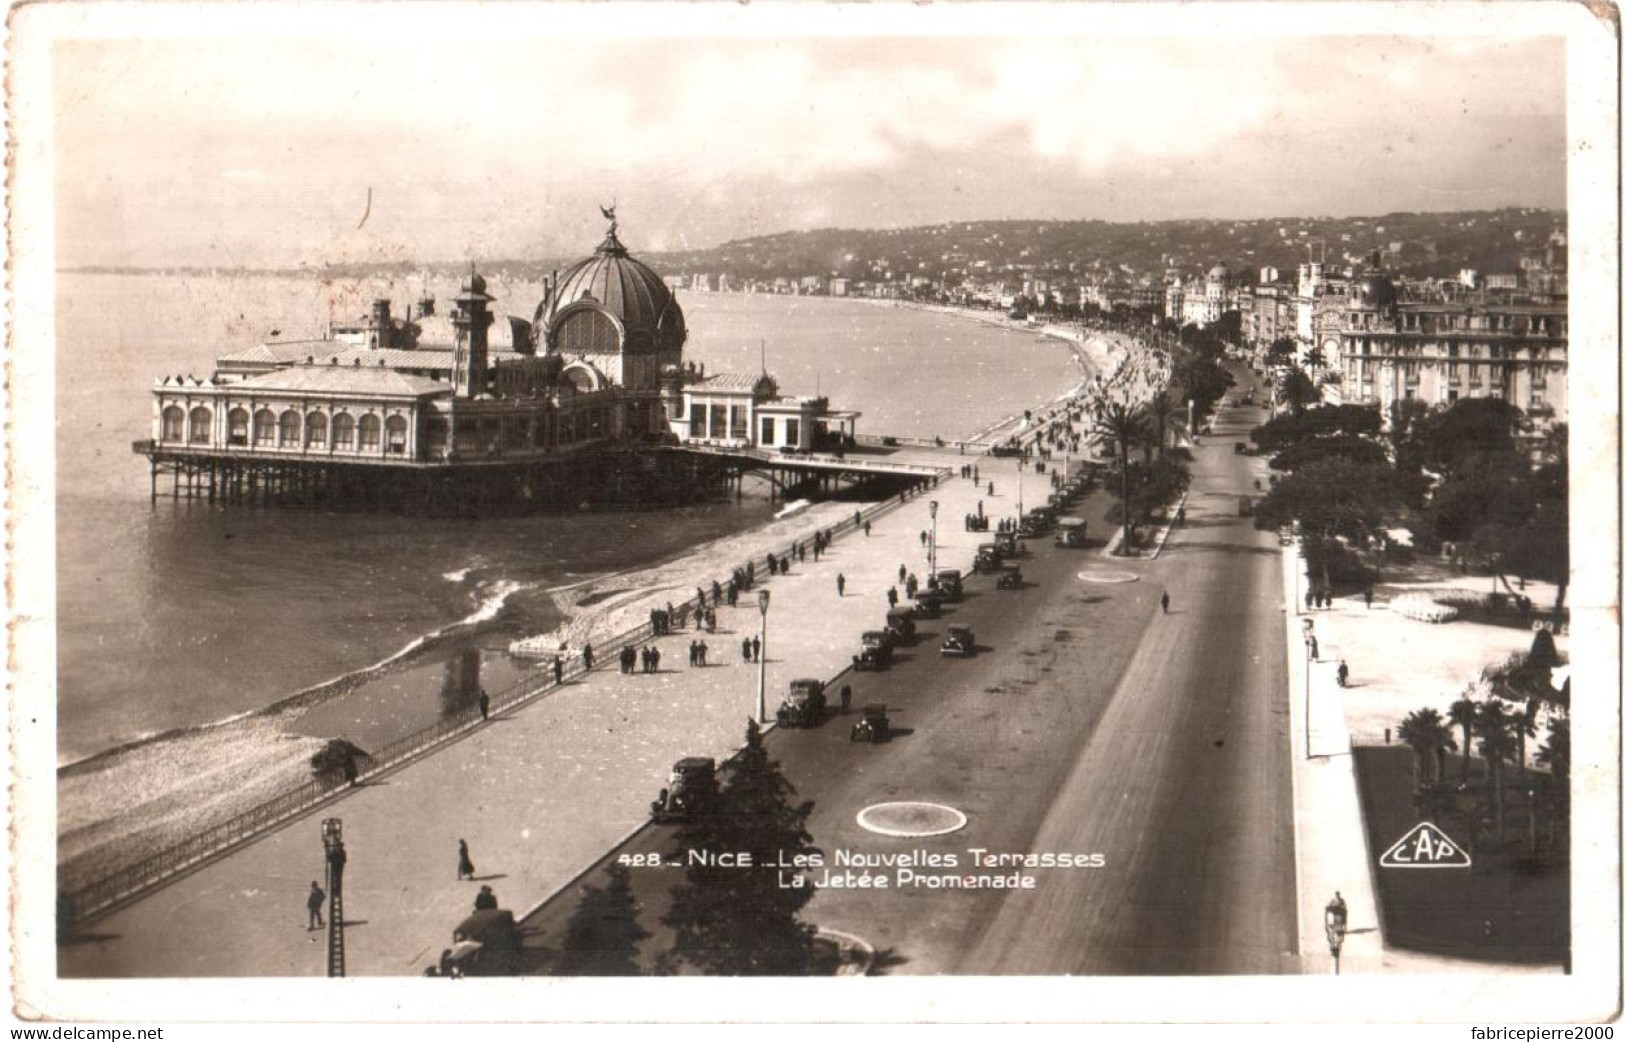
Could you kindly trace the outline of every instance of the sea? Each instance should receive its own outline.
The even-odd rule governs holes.
[[[58,277],[56,366],[57,696],[58,764],[69,765],[119,747],[249,714],[319,686],[365,677],[373,704],[444,697],[446,677],[466,674],[469,659],[494,691],[526,668],[505,653],[513,637],[551,630],[561,622],[553,591],[675,558],[701,542],[743,532],[768,520],[776,508],[758,497],[670,509],[465,520],[150,499],[147,465],[130,444],[151,434],[151,382],[162,375],[210,373],[215,356],[268,339],[322,336],[329,322],[356,320],[375,297],[391,297],[398,314],[425,292],[448,302],[456,287],[410,279],[328,280],[313,276],[64,273]],[[963,438],[1056,397],[1083,379],[1066,345],[1024,331],[934,311],[827,298],[680,293],[690,333],[684,355],[715,371],[770,371],[786,394],[826,394],[835,407],[861,410],[858,432]],[[490,278],[496,311],[529,317],[542,293],[538,284]]]

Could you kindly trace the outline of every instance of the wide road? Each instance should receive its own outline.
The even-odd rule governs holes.
[[[1034,850],[1104,849],[1109,867],[1099,873],[1058,873],[1043,888],[1007,898],[994,923],[954,968],[965,973],[1194,974],[1293,972],[1296,933],[1285,651],[1281,621],[1279,557],[1273,534],[1256,532],[1237,512],[1238,496],[1253,491],[1249,460],[1233,454],[1233,442],[1264,414],[1249,408],[1226,410],[1196,456],[1186,528],[1176,531],[1157,568],[1171,598],[1171,611],[1150,625],[1099,724],[1037,832]]]
[[[900,886],[896,871],[874,868],[885,889],[822,888],[803,913],[810,922],[861,936],[879,952],[876,972],[982,974],[1185,974],[1294,972],[1297,967],[1290,780],[1277,548],[1237,513],[1237,495],[1253,491],[1248,461],[1234,455],[1223,416],[1217,434],[1198,452],[1185,527],[1174,532],[1161,559],[1125,565],[1099,556],[1107,497],[1097,494],[1078,512],[1090,518],[1091,549],[1067,552],[1036,540],[1025,589],[998,592],[984,576],[973,579],[969,596],[941,621],[922,622],[920,641],[887,673],[851,676],[856,702],[886,700],[900,734],[886,746],[852,745],[846,719],[769,735],[769,749],[813,809],[808,828],[827,858],[923,853],[956,859],[956,876],[976,871],[974,851],[1099,853],[1103,868],[1033,870],[1037,888],[1025,891]],[[966,827],[949,835],[913,839],[876,835],[855,822],[864,806],[899,799],[950,805],[967,815]],[[669,938],[659,921],[681,869],[637,868],[632,877],[651,958]],[[526,920],[530,947],[558,950],[581,890],[578,884]],[[935,650],[948,621],[974,624],[982,653],[970,660],[943,660]],[[646,829],[615,854],[674,853],[675,826]],[[1013,513],[1010,491],[1002,488],[988,509]],[[1260,415],[1242,409],[1233,430],[1242,434]],[[1157,602],[1165,588],[1173,601],[1166,617]],[[581,883],[603,886],[597,870]]]

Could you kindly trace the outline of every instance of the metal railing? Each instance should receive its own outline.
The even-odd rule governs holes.
[[[353,786],[344,778],[321,778],[304,783],[182,841],[58,897],[59,928],[79,926],[109,914],[195,868],[217,858],[283,824],[340,797]],[[356,781],[372,778],[407,764],[477,729],[484,721],[477,705],[471,705],[385,746],[366,757]],[[555,681],[547,664],[491,696],[491,712],[507,711],[557,690],[563,683],[587,673],[579,653],[572,653],[563,667],[561,679]],[[906,491],[822,529],[831,539],[850,533],[923,494],[919,491]],[[654,636],[652,624],[646,622],[611,637],[596,649],[595,664],[608,661],[625,646],[643,642]],[[701,605],[699,595],[674,607],[673,625],[681,628]],[[759,579],[766,576],[767,551],[738,565],[740,570],[754,569]],[[795,540],[774,556],[784,560],[802,540]],[[951,476],[948,468],[933,471],[937,478]],[[734,577],[713,584],[721,588]]]

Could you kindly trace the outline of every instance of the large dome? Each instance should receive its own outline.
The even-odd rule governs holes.
[[[558,344],[559,320],[590,309],[611,319],[618,328],[624,350],[637,353],[679,351],[687,337],[683,312],[661,277],[650,267],[631,257],[612,229],[592,256],[573,265],[560,274],[536,310],[535,323],[549,349],[570,351],[571,345]]]

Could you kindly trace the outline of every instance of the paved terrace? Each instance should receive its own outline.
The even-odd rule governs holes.
[[[350,976],[417,974],[450,943],[450,931],[470,910],[480,883],[492,885],[503,906],[523,911],[545,898],[642,822],[673,761],[685,755],[725,756],[737,746],[756,700],[757,666],[741,662],[739,640],[758,631],[759,613],[748,594],[737,609],[720,608],[707,668],[689,668],[686,648],[696,634],[685,630],[659,640],[662,670],[656,675],[621,675],[611,653],[589,677],[495,719],[447,749],[368,781],[335,802],[89,926],[87,935],[60,949],[59,972],[63,977],[276,976],[320,975],[325,972],[324,931],[307,932],[304,899],[311,879],[323,879],[321,818],[341,817],[349,860],[346,876],[347,966]],[[880,627],[900,563],[924,580],[928,564],[919,533],[930,528],[928,501],[939,500],[939,567],[968,568],[976,545],[990,536],[964,531],[961,518],[980,502],[993,518],[1016,513],[1016,461],[912,447],[897,454],[900,462],[934,463],[955,472],[962,461],[979,466],[981,485],[954,478],[874,521],[871,536],[846,535],[821,559],[758,583],[772,591],[766,646],[769,713],[793,676],[832,677],[848,665],[862,630]],[[457,881],[457,839],[467,839],[478,880]],[[1028,473],[1024,483],[1029,507],[1047,497],[1049,479]],[[847,576],[845,597],[836,596],[836,573]],[[782,538],[760,550],[782,550]]]

